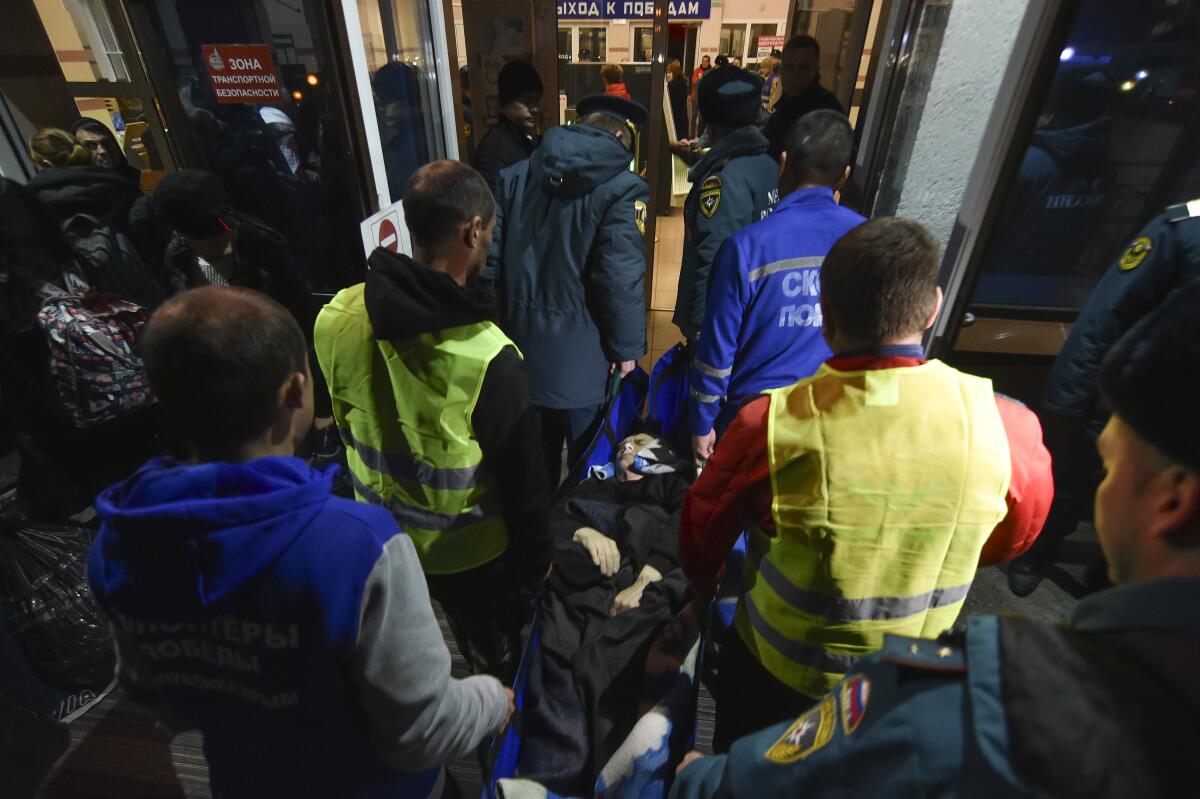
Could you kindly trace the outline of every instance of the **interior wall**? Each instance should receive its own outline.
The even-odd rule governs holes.
[[[968,182],[1022,19],[1031,0],[954,0],[899,198],[896,214],[920,220],[945,247],[967,189]]]

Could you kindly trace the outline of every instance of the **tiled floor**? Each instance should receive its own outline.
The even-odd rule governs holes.
[[[669,216],[659,217],[656,224],[657,234],[654,268],[652,272],[652,301],[647,321],[648,353],[639,361],[647,373],[663,353],[682,340],[681,334],[671,321],[675,303],[683,247],[684,229],[682,209],[673,207]]]

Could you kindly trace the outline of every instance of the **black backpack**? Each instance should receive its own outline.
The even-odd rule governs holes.
[[[88,214],[80,213],[72,216],[63,223],[62,229],[69,244],[76,255],[88,284],[98,292],[131,301],[145,308],[154,309],[166,299],[166,293],[162,286],[151,274],[128,237],[123,233]]]

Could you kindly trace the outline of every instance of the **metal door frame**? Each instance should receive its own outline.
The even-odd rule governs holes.
[[[952,349],[959,330],[967,319],[965,314],[977,284],[987,242],[991,240],[1003,210],[1005,197],[1012,186],[1059,63],[1059,58],[1083,0],[1032,0],[1028,4],[967,184],[968,188],[943,258],[939,278],[944,294],[943,305],[931,330],[926,337],[926,349],[930,357],[945,357]]]
[[[107,15],[124,60],[129,79],[125,81],[64,81],[72,100],[84,97],[93,98],[137,99],[141,101],[146,120],[156,143],[161,145],[158,150],[165,171],[170,172],[179,168],[180,154],[173,144],[169,135],[170,125],[165,122],[159,96],[155,89],[151,70],[145,59],[145,54],[139,46],[132,24],[120,0],[103,0],[103,8]]]
[[[907,82],[909,64],[915,43],[915,35],[926,0],[879,0],[884,6],[881,11],[872,48],[872,56],[865,82],[858,120],[854,133],[855,158],[849,182],[843,191],[847,204],[866,216],[872,216],[904,88]]]

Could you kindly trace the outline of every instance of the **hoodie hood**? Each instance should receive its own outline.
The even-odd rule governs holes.
[[[1106,159],[1111,120],[1107,117],[1099,120],[1068,128],[1035,131],[1032,138],[1032,144],[1047,152],[1061,168],[1068,172],[1085,171],[1095,171],[1097,163]]]
[[[494,319],[497,314],[494,292],[476,279],[462,287],[446,274],[417,263],[407,256],[378,248],[369,259],[370,270],[365,281],[364,302],[376,340],[397,340]]]
[[[28,187],[56,218],[63,220],[81,213],[108,220],[127,214],[129,209],[142,195],[138,186],[115,170],[97,166],[67,166],[50,168],[40,172],[29,181]]]
[[[128,479],[105,490],[95,502],[101,526],[88,561],[89,580],[106,605],[147,618],[177,619],[198,616],[218,605],[273,564],[326,506],[338,466],[315,470],[296,457],[268,457],[244,463],[185,464],[165,457],[151,460]]]
[[[588,125],[576,124],[553,128],[546,133],[541,144],[530,160],[530,175],[535,184],[543,186],[548,193],[559,198],[568,198],[584,195],[610,180],[617,174],[629,168],[633,155],[611,134]]]

